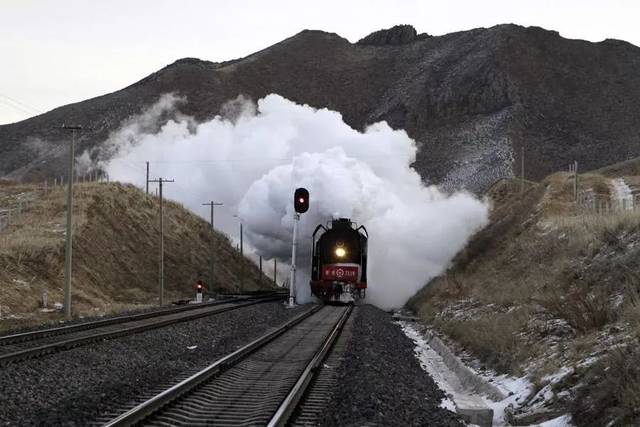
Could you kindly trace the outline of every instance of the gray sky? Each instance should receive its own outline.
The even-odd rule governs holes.
[[[411,24],[419,31],[435,35],[504,23],[539,26],[559,31],[564,37],[600,41],[606,38],[622,39],[640,46],[640,0],[595,1],[591,0],[484,0],[458,0],[438,1],[400,0],[248,1],[189,0],[177,1],[153,0],[117,0],[101,1],[79,0],[0,0],[0,124],[15,122],[56,107],[118,90],[182,57],[195,57],[215,61],[238,58],[273,44],[306,28],[336,32],[353,42],[373,31],[399,24]]]

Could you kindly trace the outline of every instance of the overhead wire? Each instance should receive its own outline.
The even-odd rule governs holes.
[[[39,114],[42,113],[42,109],[28,104],[24,102],[22,102],[5,94],[1,93],[0,92],[0,97],[2,97],[6,99],[12,103],[15,104],[14,108],[19,108],[25,111],[27,111],[31,113],[35,113]],[[10,105],[5,101],[3,101],[5,104]]]
[[[14,104],[8,102],[0,98],[0,102],[1,104],[12,108],[22,113],[30,114],[30,115],[34,114],[33,112]]]
[[[254,158],[232,159],[219,159],[197,160],[157,160],[151,159],[150,162],[160,164],[178,164],[221,163],[233,163],[256,162],[279,161],[289,161],[293,160],[293,157],[285,157],[281,158],[269,157],[265,157],[261,158]],[[388,158],[388,154],[380,154],[378,155],[365,155],[349,156],[355,159],[363,159]]]

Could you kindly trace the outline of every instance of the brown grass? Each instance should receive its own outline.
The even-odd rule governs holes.
[[[435,326],[457,342],[485,363],[501,373],[520,373],[520,369],[525,359],[532,354],[526,343],[520,335],[527,323],[528,317],[526,310],[516,309],[503,313],[498,313],[491,315],[484,315],[466,320],[435,320]]]
[[[157,303],[159,229],[158,218],[158,200],[129,185],[88,183],[76,185],[74,209],[74,259],[72,283],[74,310],[77,315],[93,315],[111,312],[119,307]],[[59,187],[45,195],[42,190],[32,186],[3,184],[0,188],[0,207],[15,206],[18,194],[29,193],[34,202],[6,229],[0,232],[0,301],[4,314],[11,313],[29,318],[39,305],[42,293],[47,290],[50,304],[62,301],[65,215],[65,191]],[[241,258],[225,236],[219,233],[212,234],[208,223],[176,203],[167,202],[165,212],[165,298],[169,301],[192,296],[195,280],[202,279],[208,283],[209,261],[212,238],[216,249],[216,283],[206,285],[209,291],[238,290],[241,269],[245,271],[245,290],[260,288],[258,270],[252,262]],[[271,282],[264,277],[264,286]]]
[[[637,425],[640,418],[640,211],[621,211],[596,214],[574,202],[573,177],[567,173],[557,173],[521,194],[516,184],[505,182],[492,189],[492,197],[499,197],[490,216],[490,224],[474,236],[446,273],[434,279],[409,301],[409,306],[425,319],[491,368],[512,374],[529,373],[531,381],[541,387],[545,385],[545,376],[556,373],[562,367],[573,367],[574,371],[553,386],[554,393],[565,392],[552,398],[552,413],[564,413],[570,409],[578,426]],[[596,174],[579,176],[579,190],[591,189],[590,195],[601,203],[611,198],[608,177]],[[626,183],[640,183],[640,177],[625,178]],[[580,362],[601,358],[591,366]]]
[[[640,275],[634,278],[624,270],[638,271],[640,264],[633,261],[636,257],[625,255],[628,249],[622,238],[631,239],[640,228],[640,212],[624,211],[605,215],[583,214],[573,201],[573,181],[570,173],[556,173],[520,195],[519,186],[507,182],[492,191],[500,196],[501,202],[496,204],[489,225],[474,236],[466,247],[453,261],[453,266],[442,276],[434,279],[409,301],[409,306],[429,321],[435,321],[441,329],[495,369],[518,372],[524,360],[518,351],[527,343],[518,332],[535,333],[519,319],[505,319],[504,311],[512,307],[521,307],[523,315],[545,318],[564,319],[578,335],[600,330],[618,321],[637,324],[640,319],[638,311],[625,304],[622,309],[614,304],[614,296],[624,292],[625,287],[640,290]],[[608,178],[592,174],[580,176],[580,185],[593,188],[599,193],[608,195]],[[450,315],[450,309],[464,301],[492,309],[474,311],[466,321]],[[492,348],[501,349],[497,353]]]
[[[603,425],[603,420],[608,420],[607,425],[626,426],[636,425],[640,416],[640,343],[635,341],[634,345],[622,348],[615,348],[604,358],[589,368],[584,377],[584,385],[578,389],[578,393],[571,406],[571,412],[578,425],[589,427],[598,427]]]
[[[608,233],[618,233],[624,231],[637,231],[640,227],[640,212],[632,210],[620,210],[604,213],[580,212],[582,213],[574,215],[549,216],[547,220],[550,225],[566,230],[579,235],[588,235],[601,240],[604,238],[608,239]]]
[[[618,313],[614,308],[610,300],[610,291],[604,287],[590,285],[585,283],[574,283],[567,288],[561,290],[554,288],[549,289],[539,300],[541,304],[553,317],[564,320],[576,330],[584,333],[593,330],[599,329],[610,323],[615,322],[618,318]]]

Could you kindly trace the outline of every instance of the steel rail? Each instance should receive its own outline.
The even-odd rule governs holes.
[[[306,367],[293,387],[269,422],[267,427],[278,427],[285,426],[291,415],[299,403],[318,368],[325,359],[342,330],[353,309],[352,304],[342,315],[320,348]]]
[[[190,304],[182,306],[149,311],[144,313],[126,315],[69,325],[32,331],[0,336],[0,346],[5,345],[28,341],[85,330],[121,323],[155,317],[212,306],[229,303],[235,301],[249,300],[274,297],[280,295],[285,298],[286,294],[275,291],[273,293],[258,295],[249,295],[245,296],[239,295],[229,296],[225,299],[199,304]]]
[[[233,304],[228,307],[224,307],[208,311],[204,310],[200,312],[191,314],[187,314],[183,317],[160,320],[146,324],[118,329],[111,331],[102,332],[80,337],[67,339],[39,346],[16,351],[10,353],[0,354],[0,365],[10,362],[48,354],[76,347],[86,343],[129,335],[169,325],[197,319],[265,302],[273,301],[283,299],[280,297],[251,299],[245,302],[228,301],[220,304]],[[130,321],[147,320],[146,319],[135,319]],[[177,314],[175,313],[163,313],[166,315]],[[197,308],[207,308],[201,306]],[[103,326],[112,326],[110,325],[100,325]]]
[[[317,305],[292,319],[281,326],[228,355],[218,360],[201,371],[184,380],[104,424],[104,427],[114,427],[129,426],[139,423],[168,404],[194,389],[264,346],[283,334],[290,329],[323,308],[323,306]]]
[[[0,336],[0,346],[10,344],[28,341],[85,330],[121,323],[155,317],[205,307],[229,303],[241,299],[229,298],[228,299],[202,304],[189,304],[188,306],[174,307],[164,309],[129,315],[118,316],[116,317],[51,328]]]

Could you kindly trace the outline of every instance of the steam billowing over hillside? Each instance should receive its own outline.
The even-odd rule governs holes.
[[[385,122],[373,124],[360,132],[349,127],[338,112],[298,105],[278,95],[269,95],[255,103],[242,97],[226,104],[223,110],[225,115],[197,124],[192,118],[177,114],[156,133],[145,131],[149,122],[189,101],[166,94],[148,111],[128,121],[101,146],[113,158],[97,166],[107,171],[112,178],[141,185],[145,180],[138,166],[150,159],[155,176],[173,177],[177,180],[165,189],[167,195],[183,202],[198,213],[203,200],[220,201],[243,222],[249,242],[261,256],[289,261],[293,214],[292,197],[294,187],[305,186],[311,193],[311,210],[302,216],[299,249],[300,278],[297,295],[302,302],[310,299],[308,284],[311,234],[316,225],[334,218],[345,217],[366,225],[370,234],[370,287],[367,300],[383,307],[399,307],[428,280],[441,272],[472,233],[487,222],[487,206],[468,193],[444,194],[434,186],[426,187],[411,165],[415,160],[416,144],[404,131],[391,129]],[[237,224],[226,216],[217,224],[229,233],[235,234]]]

